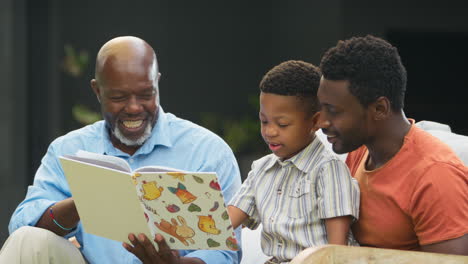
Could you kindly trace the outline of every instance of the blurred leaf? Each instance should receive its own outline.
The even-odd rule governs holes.
[[[62,64],[64,72],[74,77],[78,77],[82,75],[82,74],[86,69],[88,65],[89,61],[89,55],[87,51],[81,51],[80,50],[79,55],[72,46],[68,44],[67,43],[64,47],[65,56]]]
[[[85,125],[91,124],[97,121],[102,119],[100,113],[92,111],[87,107],[83,105],[79,104],[76,105],[72,107],[72,114],[75,120],[79,122],[80,124]]]

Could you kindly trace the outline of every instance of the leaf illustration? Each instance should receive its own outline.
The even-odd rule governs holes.
[[[203,184],[204,182],[204,180],[200,177],[193,175],[192,175],[194,179],[197,183]]]

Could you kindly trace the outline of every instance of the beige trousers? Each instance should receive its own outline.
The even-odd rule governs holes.
[[[11,234],[0,251],[0,263],[25,264],[66,263],[75,264],[86,264],[85,260],[81,254],[80,250],[76,248],[73,244],[66,239],[57,235],[52,232],[45,229],[34,227],[26,226],[20,228]]]

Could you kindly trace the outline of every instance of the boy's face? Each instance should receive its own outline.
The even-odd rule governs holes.
[[[322,77],[317,95],[321,106],[321,113],[317,125],[327,137],[328,141],[332,144],[333,151],[339,154],[350,152],[356,149],[366,143],[368,135],[371,131],[370,118],[366,108],[361,105],[356,97],[351,94],[349,90],[349,82],[344,80],[328,80]]]
[[[261,123],[261,133],[263,138],[273,153],[280,158],[284,160],[292,157],[306,147],[313,139],[315,131],[315,120],[317,115],[313,115],[305,112],[304,102],[296,96],[285,96],[262,92],[260,95],[260,109],[259,116]]]

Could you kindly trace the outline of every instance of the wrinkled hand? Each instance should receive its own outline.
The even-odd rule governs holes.
[[[178,252],[170,249],[170,248],[162,236],[159,234],[156,235],[154,241],[158,244],[159,250],[157,250],[145,234],[139,234],[138,237],[131,233],[128,236],[128,238],[133,245],[123,242],[123,246],[126,250],[130,252],[140,259],[144,264],[180,264],[180,258]]]

